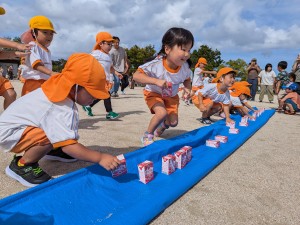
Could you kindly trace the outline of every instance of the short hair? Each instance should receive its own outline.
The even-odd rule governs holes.
[[[288,64],[286,61],[281,61],[278,63],[278,67],[283,68],[281,69],[286,69]]]
[[[116,36],[111,37],[115,40],[118,40],[120,43],[120,38]]]
[[[289,78],[293,78],[292,79],[294,83],[296,79],[296,77],[295,73],[291,72],[289,74]]]
[[[272,68],[272,64],[268,63],[267,63],[265,67],[265,71],[267,71],[267,68],[270,67]]]

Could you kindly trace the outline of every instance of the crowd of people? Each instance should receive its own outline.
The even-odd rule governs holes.
[[[97,163],[108,170],[116,169],[120,162],[116,156],[92,150],[79,143],[78,138],[78,125],[79,121],[77,104],[81,105],[89,116],[93,116],[92,107],[102,99],[106,110],[106,119],[115,119],[120,115],[113,111],[111,97],[117,97],[121,79],[121,93],[125,95],[125,89],[128,85],[128,71],[130,64],[125,49],[119,46],[120,38],[103,31],[96,34],[96,41],[90,53],[75,53],[70,56],[62,72],[58,73],[52,71],[51,54],[49,48],[56,32],[51,21],[46,16],[35,16],[29,20],[29,29],[21,35],[22,44],[0,39],[0,46],[15,48],[19,50],[16,55],[23,57],[19,75],[24,81],[21,97],[16,100],[16,94],[10,82],[5,77],[0,77],[0,93],[4,98],[4,111],[0,117],[0,146],[4,151],[15,153],[14,158],[6,169],[6,174],[26,186],[35,186],[50,180],[51,176],[41,169],[38,163],[41,158],[60,160],[66,162],[71,162],[77,159]],[[140,66],[133,75],[133,81],[146,85],[143,92],[146,104],[153,115],[141,138],[142,146],[149,145],[171,127],[176,127],[179,119],[178,111],[180,100],[178,93],[182,90],[182,98],[188,105],[192,101],[202,114],[201,121],[204,125],[213,123],[210,117],[215,114],[225,118],[227,123],[233,123],[230,113],[239,113],[251,117],[251,112],[256,110],[249,104],[248,99],[254,101],[258,85],[261,85],[260,102],[267,91],[269,102],[273,102],[273,94],[279,94],[279,90],[285,89],[286,94],[279,98],[278,112],[283,111],[291,116],[300,110],[299,77],[296,72],[300,69],[300,59],[297,59],[293,67],[295,71],[289,74],[285,71],[288,64],[284,61],[278,63],[278,76],[273,72],[271,63],[266,65],[265,70],[261,70],[254,58],[248,68],[248,81],[235,82],[236,71],[228,66],[215,71],[211,71],[204,69],[208,63],[204,57],[200,57],[193,73],[191,69],[190,52],[194,44],[194,36],[190,31],[183,28],[172,27],[163,35],[161,51],[153,59]]]

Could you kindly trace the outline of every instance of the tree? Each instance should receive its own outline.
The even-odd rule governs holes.
[[[198,50],[194,50],[192,54],[191,53],[192,67],[193,69],[195,65],[200,57],[204,57],[207,61],[208,63],[206,67],[204,68],[207,70],[213,70],[218,68],[224,62],[221,58],[221,52],[218,50],[213,50],[209,47],[206,45],[201,45],[199,49]]]
[[[52,70],[55,72],[61,72],[65,65],[67,61],[64,59],[59,59],[56,61],[53,60],[52,63]]]
[[[244,60],[239,58],[240,59],[234,60],[230,60],[226,62],[226,66],[228,66],[232,68],[237,71],[237,76],[242,78],[242,80],[246,80],[247,71],[246,73],[247,64]]]
[[[149,45],[143,48],[141,48],[136,45],[135,45],[129,49],[125,49],[129,60],[131,64],[130,73],[130,74],[135,71],[138,67],[139,66],[145,63],[145,60],[151,58],[149,57],[153,57],[156,52],[153,45]]]

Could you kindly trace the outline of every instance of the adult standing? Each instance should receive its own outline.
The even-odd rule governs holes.
[[[251,99],[249,99],[253,101],[255,100],[255,96],[257,91],[258,83],[258,74],[259,74],[261,70],[259,66],[257,64],[257,59],[255,58],[253,58],[249,64],[248,68],[247,66],[247,71],[248,75],[247,80],[248,83],[252,85],[250,87],[250,91]]]
[[[129,74],[130,70],[129,72],[130,65],[131,65],[129,60],[127,56],[126,63],[125,67],[128,69],[122,74],[123,76],[123,78],[121,80],[121,93],[124,94],[125,94],[125,90],[127,86],[128,88],[129,82]]]
[[[299,53],[292,67],[292,72],[296,75],[295,82],[300,85],[300,55]]]
[[[264,97],[265,93],[267,93],[268,99],[270,103],[273,103],[274,96],[273,89],[273,85],[275,81],[276,75],[274,71],[272,69],[272,64],[268,63],[267,65],[266,63],[265,69],[260,72],[258,76],[259,78],[258,83],[260,84],[261,88],[259,98],[259,102],[263,102],[262,101]]]
[[[114,41],[114,45],[110,52],[109,53],[111,56],[113,63],[113,68],[118,72],[121,74],[124,74],[127,70],[128,68],[126,67],[127,55],[124,48],[123,48],[119,46],[120,42],[120,41],[119,37],[113,36]],[[122,77],[124,76],[119,76],[115,74],[113,74],[114,78],[114,84],[110,92],[112,97],[118,97],[118,91],[120,84],[120,79],[124,78]]]

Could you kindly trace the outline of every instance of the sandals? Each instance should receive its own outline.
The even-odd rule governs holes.
[[[284,114],[291,115],[295,115],[297,113],[294,111],[286,110],[285,109]]]
[[[280,113],[284,111],[283,110],[282,108],[277,108],[275,111]]]

